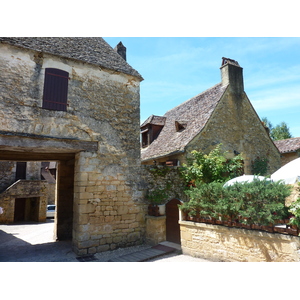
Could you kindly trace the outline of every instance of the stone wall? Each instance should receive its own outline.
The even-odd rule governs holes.
[[[155,245],[161,242],[166,241],[166,216],[155,217],[153,216],[146,216],[146,243],[150,245]]]
[[[16,164],[15,162],[3,161],[1,162],[0,163],[0,192],[2,192],[13,183],[15,182],[15,174]]]
[[[0,161],[0,192],[4,191],[6,188],[13,184],[16,180],[16,167],[17,163],[12,161]],[[32,180],[40,180],[41,178],[41,163],[39,162],[27,162],[26,165],[26,178],[23,179]]]
[[[257,157],[262,158],[267,158],[269,162],[269,173],[271,174],[281,167],[280,153],[266,132],[245,93],[238,96],[227,91],[222,98],[215,111],[212,117],[199,136],[195,138],[188,146],[186,151],[189,152],[195,149],[209,153],[218,144],[222,143],[224,151],[228,151],[229,157],[234,157],[234,151],[241,153],[244,160],[244,170],[245,174],[252,174],[252,163]]]
[[[296,262],[300,261],[300,237],[281,234],[250,230],[200,223],[196,223],[188,221],[180,221],[181,239],[181,245],[183,254],[190,255],[194,257],[199,257],[215,261],[242,262]]]
[[[80,255],[98,252],[141,243],[145,238],[145,224],[146,206],[143,199],[144,194],[139,185],[140,155],[139,127],[140,123],[139,106],[139,78],[74,60],[21,48],[0,44],[0,117],[1,121],[0,128],[1,134],[9,133],[8,137],[26,137],[26,142],[20,144],[24,154],[30,154],[33,161],[35,153],[40,153],[46,162],[51,154],[51,160],[56,160],[56,155],[73,154],[75,162],[70,162],[74,167],[73,172],[68,171],[68,175],[63,175],[63,171],[60,176],[74,176],[66,183],[75,185],[69,187],[68,192],[75,191],[72,195],[58,191],[58,207],[61,211],[68,210],[68,219],[73,215],[71,227],[63,223],[63,215],[58,214],[58,225],[71,231],[74,251]],[[57,68],[69,72],[68,101],[67,112],[42,109],[42,103],[45,68]],[[97,144],[96,148],[80,148],[80,142],[93,142]],[[17,146],[13,142],[6,150],[9,155]],[[57,178],[61,190],[64,184]],[[33,145],[29,141],[37,141],[41,143]],[[61,207],[66,199],[69,204]]]
[[[3,209],[4,213],[0,215],[0,223],[13,223],[14,221],[15,206],[16,200],[22,198],[28,202],[28,201],[24,199],[35,199],[32,206],[39,206],[27,210],[28,214],[23,221],[27,221],[46,222],[46,211],[48,188],[48,184],[46,181],[36,180],[37,181],[29,180],[20,180],[16,182],[0,195],[0,205]]]
[[[297,152],[286,153],[282,153],[281,156],[281,166],[283,166],[291,161],[296,159],[300,157],[300,151]]]
[[[151,192],[160,189],[166,191],[167,195],[163,203],[166,203],[174,198],[178,199],[182,201],[186,201],[187,197],[184,192],[186,185],[184,181],[180,176],[179,167],[175,166],[176,167],[157,165],[158,166],[142,165],[141,167],[139,187],[145,199],[148,192]]]

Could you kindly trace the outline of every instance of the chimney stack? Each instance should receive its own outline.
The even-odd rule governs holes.
[[[119,42],[117,46],[113,49],[126,61],[126,47],[121,43],[123,42]]]
[[[222,57],[221,75],[222,81],[222,85],[228,85],[229,83],[231,91],[234,93],[240,94],[244,92],[243,73],[243,68],[241,68],[238,62],[232,59]]]

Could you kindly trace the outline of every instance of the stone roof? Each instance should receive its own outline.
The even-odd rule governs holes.
[[[139,80],[143,80],[142,76],[134,69],[101,37],[0,37],[0,43],[7,43],[15,46],[60,56],[77,60],[100,66],[109,69],[131,75],[139,78]]]
[[[174,108],[168,111],[163,117],[165,117],[165,125],[156,140],[154,140],[148,147],[141,149],[141,157],[143,161],[157,158],[181,152],[183,152],[185,148],[188,144],[196,135],[200,133],[208,121],[220,100],[227,86],[223,86],[221,82],[213,87],[196,96]],[[180,122],[184,119],[185,126],[183,130],[178,130],[175,122]],[[142,124],[145,125],[147,120],[149,121],[149,118]]]
[[[274,141],[274,143],[278,149],[280,153],[284,153],[295,152],[300,149],[300,137],[295,137],[297,138],[292,138],[281,140]]]
[[[163,126],[165,125],[165,122],[166,118],[164,117],[153,115],[151,115],[151,116],[147,118],[141,126],[142,127],[146,126],[148,124]]]

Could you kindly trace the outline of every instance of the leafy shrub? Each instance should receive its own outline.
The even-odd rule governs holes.
[[[300,198],[298,198],[294,203],[293,201],[289,207],[289,212],[293,214],[292,218],[290,218],[290,222],[289,223],[290,225],[294,225],[300,228]],[[298,189],[300,189],[300,183],[298,183]]]
[[[252,161],[252,174],[257,175],[259,175],[264,176],[268,174],[269,168],[269,162],[267,158],[264,158],[256,157],[254,161]]]
[[[227,152],[221,152],[221,144],[220,144],[208,154],[201,152],[195,150],[191,152],[191,157],[187,159],[187,164],[183,164],[183,166],[180,171],[183,177],[187,183],[193,184],[197,181],[201,181],[205,183],[216,182],[224,182],[231,178],[236,177],[243,174],[243,165],[242,158],[239,154],[233,158],[227,159],[225,156]]]
[[[250,224],[256,224],[265,225],[274,224],[276,220],[284,218],[286,214],[287,210],[285,206],[285,198],[290,195],[290,187],[278,182],[274,182],[255,180],[253,182],[247,183],[235,183],[234,185],[224,188],[222,183],[214,182],[206,184],[202,182],[197,182],[195,187],[189,189],[185,193],[190,197],[190,201],[182,204],[180,208],[191,215],[200,214],[212,218],[217,218],[221,217]],[[300,202],[299,204],[299,217],[300,215]]]
[[[151,204],[158,205],[163,204],[166,200],[168,195],[165,189],[157,189],[153,191],[152,192],[148,191],[146,197],[146,198]]]

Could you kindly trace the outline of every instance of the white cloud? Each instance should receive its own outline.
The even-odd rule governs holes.
[[[259,90],[253,93],[247,93],[250,100],[256,110],[264,111],[269,110],[278,110],[284,108],[284,109],[288,108],[299,107],[300,109],[300,85],[289,86],[274,88],[273,89]]]

